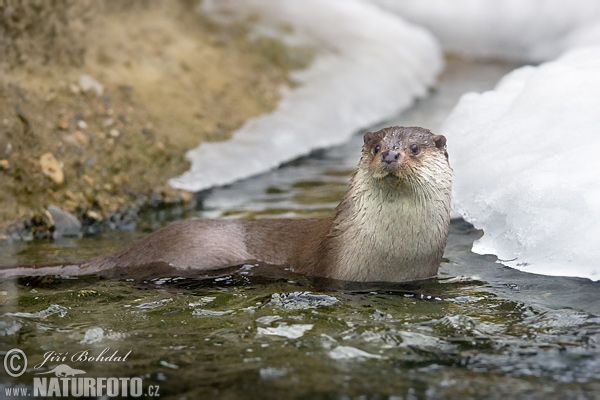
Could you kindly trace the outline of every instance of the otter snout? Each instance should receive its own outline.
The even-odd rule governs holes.
[[[389,151],[385,151],[381,154],[381,158],[382,162],[384,162],[388,164],[390,164],[394,162],[398,162],[400,159],[400,154],[398,151],[392,150],[387,150]]]

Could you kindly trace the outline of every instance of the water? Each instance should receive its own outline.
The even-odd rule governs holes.
[[[534,399],[599,398],[600,383],[600,284],[582,279],[531,275],[498,265],[493,257],[470,253],[471,243],[482,234],[463,221],[454,219],[445,258],[438,279],[407,284],[387,283],[350,283],[307,278],[276,267],[248,265],[194,278],[114,281],[87,277],[75,279],[51,277],[0,283],[0,351],[21,348],[28,357],[28,370],[18,378],[0,375],[3,389],[17,385],[30,390],[35,375],[63,363],[86,372],[85,377],[142,377],[144,389],[158,386],[162,398],[359,398],[363,399],[530,398]],[[203,194],[203,208],[191,213],[152,212],[145,216],[138,232],[101,235],[97,237],[49,242],[20,243],[0,248],[3,261],[16,262],[74,260],[112,251],[173,219],[190,216],[240,218],[329,216],[347,187],[349,175],[356,164],[362,139],[358,135],[348,145],[311,155],[265,175]],[[394,121],[383,124],[424,125],[435,131],[462,91],[489,89],[512,65],[452,62],[437,92]],[[70,361],[75,353],[88,350],[87,356],[99,355],[106,348],[121,355],[131,352],[125,362]],[[41,368],[35,368],[51,350],[62,354],[66,361],[49,361]]]

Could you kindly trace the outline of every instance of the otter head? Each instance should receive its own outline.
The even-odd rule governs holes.
[[[446,150],[446,139],[425,129],[416,127],[392,127],[365,134],[362,154],[358,168],[352,178],[351,187],[338,207],[329,236],[337,270],[329,275],[338,279],[370,281],[397,281],[429,278],[436,275],[441,261],[449,232],[452,174]]]
[[[448,155],[446,149],[446,138],[441,135],[435,135],[426,129],[418,127],[389,127],[376,132],[369,132],[364,135],[364,143],[361,160],[361,167],[365,169],[373,179],[385,181],[391,184],[408,183],[412,186],[417,185],[421,186],[431,179],[435,179],[437,174],[451,171],[448,161]]]

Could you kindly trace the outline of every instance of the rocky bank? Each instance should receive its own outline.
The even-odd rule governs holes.
[[[183,153],[203,141],[225,140],[249,118],[268,112],[276,106],[282,85],[290,85],[289,70],[305,67],[310,58],[310,50],[290,48],[273,39],[249,36],[248,23],[216,25],[199,13],[196,1],[161,2],[157,1],[112,2],[84,1],[47,2],[2,0],[0,6],[0,126],[0,238],[54,237],[58,234],[79,234],[119,226],[119,221],[131,222],[142,208],[173,204],[193,204],[194,195],[170,188],[166,181],[189,168]]]

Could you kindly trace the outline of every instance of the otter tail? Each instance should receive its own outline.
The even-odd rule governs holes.
[[[67,275],[71,276],[88,274],[91,272],[82,267],[84,262],[73,262],[71,263],[45,263],[25,265],[7,266],[0,266],[0,280],[23,277],[25,277],[59,275]]]
[[[98,257],[87,260],[75,262],[44,263],[24,265],[8,266],[0,266],[0,281],[4,280],[22,278],[39,278],[47,276],[75,276],[94,275],[109,278],[149,278],[163,276],[194,276],[198,273],[193,269],[180,269],[168,263],[159,261],[128,265],[120,265],[110,257]]]

